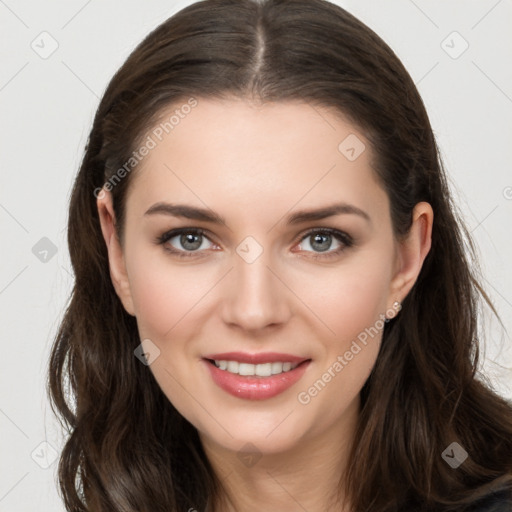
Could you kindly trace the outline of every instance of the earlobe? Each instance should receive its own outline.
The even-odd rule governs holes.
[[[110,275],[115,290],[125,309],[130,315],[135,316],[123,251],[116,232],[115,217],[111,193],[108,191],[103,190],[97,197],[97,205],[101,228],[104,240],[107,248],[109,261]]]
[[[392,280],[391,287],[390,303],[397,301],[402,302],[414,285],[418,277],[426,257],[431,247],[431,240],[433,221],[433,211],[431,205],[426,202],[420,202],[414,207],[413,214],[412,225],[406,238],[398,243],[397,251],[398,261],[398,269]]]

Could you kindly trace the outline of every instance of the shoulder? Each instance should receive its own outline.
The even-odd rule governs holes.
[[[470,506],[467,512],[512,512],[512,488],[505,488],[494,492],[480,499]]]

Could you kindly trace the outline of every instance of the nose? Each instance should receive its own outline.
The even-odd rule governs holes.
[[[284,280],[270,264],[264,253],[256,261],[249,263],[236,255],[233,269],[227,277],[222,312],[223,321],[230,326],[249,331],[259,331],[271,326],[275,327],[286,322],[291,314],[290,302],[292,294],[283,282]]]

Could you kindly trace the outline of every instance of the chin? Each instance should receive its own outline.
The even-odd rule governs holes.
[[[244,447],[249,450],[253,449],[263,454],[277,454],[293,449],[300,443],[305,441],[312,429],[310,424],[312,420],[304,416],[304,407],[292,400],[291,403],[265,409],[254,410],[243,404],[236,410],[230,410],[225,406],[217,410],[222,410],[221,421],[216,421],[209,416],[189,420],[197,429],[202,439],[209,441],[229,451],[238,452]]]

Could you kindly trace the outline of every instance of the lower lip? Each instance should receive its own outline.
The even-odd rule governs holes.
[[[305,361],[292,370],[267,377],[243,376],[222,370],[207,360],[204,361],[209,370],[213,380],[220,388],[234,396],[239,398],[251,400],[259,400],[268,399],[280,394],[289,388],[299,380],[303,375],[310,361]]]

